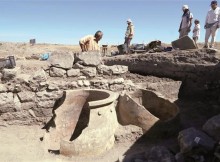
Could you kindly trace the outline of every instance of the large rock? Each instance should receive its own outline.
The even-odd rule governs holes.
[[[112,75],[112,71],[110,67],[112,66],[103,65],[99,65],[97,68],[98,73],[101,74],[108,75]]]
[[[81,71],[85,76],[90,77],[95,77],[97,75],[97,71],[95,67],[88,67],[81,70]]]
[[[65,52],[53,52],[50,56],[48,61],[50,62],[51,66],[52,66],[65,69],[71,69],[73,65],[74,61],[74,58],[72,54]]]
[[[3,113],[9,112],[13,112],[16,111],[14,102],[13,93],[0,93],[0,114]]]
[[[15,78],[20,72],[20,67],[17,67],[13,69],[3,69],[2,74],[3,74],[2,79],[5,80],[10,80]]]
[[[70,77],[75,77],[80,75],[80,69],[71,69],[67,71],[67,76]]]
[[[100,65],[102,61],[101,56],[101,54],[97,52],[82,52],[84,53],[80,53],[76,55],[76,57],[78,60],[83,62],[83,65],[92,66],[96,66]]]
[[[218,116],[215,116],[210,119],[204,124],[203,129],[206,133],[215,139],[215,140],[220,141],[220,115],[216,115]]]
[[[116,75],[123,74],[127,72],[128,72],[128,68],[127,66],[117,65],[109,66],[103,65],[99,65],[97,68],[97,69],[100,74],[109,75]]]
[[[197,49],[197,47],[194,41],[188,36],[185,36],[177,40],[172,42],[172,45],[174,49],[186,50],[189,49]]]
[[[53,77],[64,77],[66,74],[66,70],[60,68],[52,67],[50,69],[50,76]]]
[[[20,100],[22,103],[25,102],[35,102],[35,93],[34,92],[26,91],[24,92],[22,92],[18,93],[18,96]]]
[[[149,152],[146,152],[145,156],[148,161],[149,162],[175,162],[175,158],[173,154],[171,154],[171,153],[166,147],[162,146],[154,146],[154,148],[153,146]]]
[[[38,102],[39,101],[55,100],[56,100],[62,97],[63,96],[63,92],[62,91],[58,91],[50,92],[42,91],[44,92],[37,92],[36,94]]]
[[[181,153],[189,153],[193,151],[193,149],[198,148],[198,146],[202,147],[202,149],[204,149],[208,151],[210,151],[214,148],[215,144],[215,141],[203,132],[198,130],[194,128],[189,128],[184,130],[180,132],[179,131],[178,142],[179,140],[180,149]]]

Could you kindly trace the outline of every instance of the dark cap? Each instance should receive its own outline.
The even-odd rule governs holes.
[[[217,1],[215,0],[216,1],[212,1],[211,4],[212,5],[213,4],[217,4]]]

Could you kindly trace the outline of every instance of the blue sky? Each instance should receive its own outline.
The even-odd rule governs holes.
[[[37,42],[44,43],[71,44],[78,44],[78,40],[85,35],[89,34],[93,34],[98,30],[102,30],[105,34],[100,44],[119,44],[124,42],[124,35],[126,28],[126,21],[129,17],[133,20],[135,28],[135,37],[131,43],[146,43],[155,39],[159,39],[163,42],[169,43],[178,37],[178,29],[182,13],[181,7],[185,4],[189,5],[194,17],[200,20],[202,29],[200,41],[203,42],[205,33],[203,29],[205,18],[208,10],[209,10],[211,1],[207,0],[192,0],[188,1],[180,0],[0,0],[1,11],[0,22],[0,41],[21,42],[26,42],[32,38],[36,38]],[[216,37],[219,42],[220,35]]]

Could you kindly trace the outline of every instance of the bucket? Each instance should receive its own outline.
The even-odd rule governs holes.
[[[127,52],[127,46],[124,44],[120,44],[122,45],[117,46],[119,53],[119,54],[123,54]]]

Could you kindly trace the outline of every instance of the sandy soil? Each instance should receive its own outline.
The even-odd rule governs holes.
[[[141,133],[141,129],[133,126],[119,127],[117,133],[120,138],[112,149],[106,153],[98,157],[79,158],[75,157],[66,157],[49,153],[44,147],[44,143],[40,140],[43,136],[45,131],[39,126],[21,126],[11,125],[13,126],[0,125],[0,141],[1,145],[0,150],[0,156],[1,162],[115,162],[119,159],[123,159],[123,154],[132,146],[138,137]],[[136,132],[136,134],[133,133]]]

